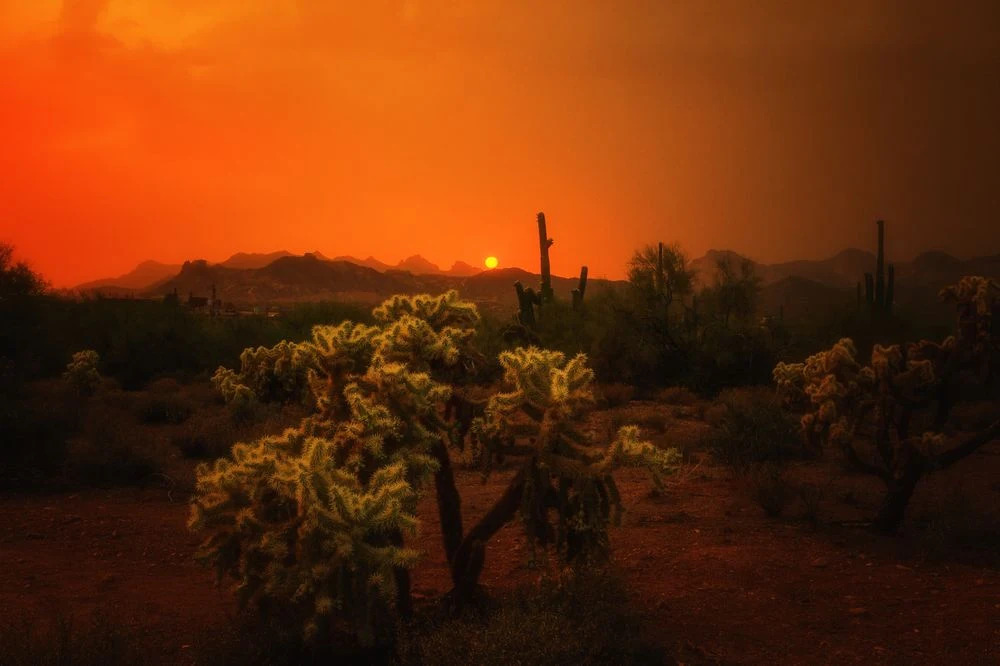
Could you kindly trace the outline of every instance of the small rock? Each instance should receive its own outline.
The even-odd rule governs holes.
[[[829,566],[829,559],[822,557],[820,557],[815,559],[811,562],[811,566],[817,568],[823,568]]]
[[[862,607],[854,607],[849,609],[850,615],[855,616],[865,616],[869,615],[869,609]]]

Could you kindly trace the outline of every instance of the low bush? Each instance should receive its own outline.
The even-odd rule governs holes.
[[[545,579],[536,588],[519,590],[480,614],[469,613],[456,619],[449,619],[410,629],[401,636],[398,664],[456,665],[473,664],[504,666],[508,664],[586,664],[665,663],[665,656],[659,648],[652,646],[643,639],[640,620],[629,606],[627,590],[620,576],[599,570]]]
[[[731,468],[738,473],[746,471],[756,463],[785,461],[802,453],[802,442],[798,426],[783,410],[773,391],[761,389],[757,390],[731,390],[723,392],[718,399],[721,409],[718,415],[718,422],[706,436],[704,445],[716,461]]]
[[[754,500],[765,512],[770,517],[775,518],[779,516],[794,498],[795,491],[785,477],[783,466],[773,463],[764,463],[751,466],[748,476]]]
[[[632,385],[621,383],[601,384],[598,389],[598,404],[603,407],[607,407],[611,408],[624,405],[630,402],[635,396],[635,389]]]
[[[74,623],[67,615],[59,613],[43,623],[23,615],[15,618],[7,617],[0,624],[0,664],[7,666],[126,666],[146,662],[148,655],[143,654],[135,633],[129,631],[127,624],[118,618],[111,618],[108,614],[96,613],[84,622]]]
[[[24,387],[18,396],[0,397],[0,486],[20,486],[29,481],[34,482],[38,476],[50,474],[59,469],[65,460],[68,440],[79,430],[84,405],[75,391],[61,381],[49,381]]]
[[[656,393],[656,400],[669,405],[686,406],[693,406],[698,400],[698,396],[687,387],[681,386],[670,386],[661,390]]]
[[[117,404],[112,395],[107,401],[92,406],[84,418],[80,435],[69,442],[64,467],[65,479],[71,483],[90,486],[129,485],[142,485],[163,469],[158,454],[157,441],[150,438],[148,430],[138,426],[123,407]]]
[[[182,396],[174,393],[146,393],[138,397],[135,403],[135,414],[140,422],[146,424],[177,424],[182,423],[190,417],[194,410],[194,406]]]
[[[80,395],[85,396],[93,394],[101,384],[101,376],[98,371],[99,355],[95,350],[83,350],[74,353],[71,360],[66,367],[63,377],[72,388]]]

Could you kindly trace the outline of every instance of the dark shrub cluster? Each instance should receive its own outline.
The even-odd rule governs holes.
[[[715,460],[739,473],[746,472],[757,463],[778,463],[802,455],[802,440],[798,424],[783,410],[777,397],[772,390],[762,388],[724,391],[719,397],[719,402],[722,406],[718,422],[706,436],[704,444]]]

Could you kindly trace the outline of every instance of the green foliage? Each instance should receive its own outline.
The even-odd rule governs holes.
[[[681,457],[676,450],[661,450],[640,439],[637,426],[622,426],[611,445],[602,448],[584,428],[587,414],[595,408],[594,375],[582,353],[568,360],[563,353],[531,347],[500,354],[507,390],[490,397],[483,417],[475,419],[472,428],[474,455],[487,471],[496,455],[520,455],[525,459],[521,471],[524,483],[519,513],[532,547],[551,544],[569,561],[603,556],[607,549],[607,526],[620,516],[620,499],[611,472],[620,465],[646,466],[658,486],[662,475],[672,472]],[[558,515],[554,524],[550,522],[550,508]]]
[[[99,356],[95,350],[83,350],[74,353],[72,359],[67,365],[63,377],[67,382],[78,394],[86,396],[94,393],[100,384],[101,376],[98,370]]]
[[[666,309],[676,300],[681,301],[694,292],[694,272],[688,265],[688,258],[678,244],[666,244],[660,243],[656,245],[647,245],[635,251],[628,264],[627,271],[629,283],[647,300],[660,300]]]
[[[761,279],[756,275],[754,264],[745,258],[735,265],[730,256],[725,256],[716,261],[717,273],[715,284],[707,290],[706,297],[714,302],[718,318],[724,326],[729,327],[733,320],[745,323],[755,314]]]
[[[348,316],[356,321],[370,321],[370,314],[358,306],[334,303],[311,303],[292,306],[277,319],[256,316],[240,317],[207,317],[178,306],[155,301],[94,298],[76,301],[43,294],[0,302],[0,368],[10,361],[19,376],[27,379],[60,375],[73,352],[82,348],[94,349],[100,355],[103,374],[119,381],[125,389],[134,390],[161,376],[172,375],[190,379],[203,373],[210,374],[217,366],[238,367],[240,354],[248,347],[272,346],[283,339],[301,340],[307,337],[313,325],[338,322]]]
[[[290,361],[304,372],[316,411],[296,429],[233,448],[232,456],[198,468],[197,489],[192,508],[191,528],[210,533],[201,550],[201,559],[214,565],[219,575],[235,577],[241,602],[257,601],[263,608],[276,608],[297,618],[309,640],[329,634],[333,617],[348,618],[364,643],[375,641],[386,627],[402,573],[414,564],[418,554],[403,545],[403,537],[417,529],[416,500],[438,465],[428,451],[448,440],[448,427],[439,414],[452,389],[433,377],[462,363],[478,318],[475,308],[450,292],[440,296],[395,297],[374,310],[376,327],[345,322],[337,326],[315,326],[311,341],[296,345]],[[218,373],[217,385],[238,395],[247,393],[230,373]]]
[[[801,437],[795,424],[785,413],[772,391],[733,391],[722,392],[718,401],[723,407],[719,421],[706,436],[705,445],[717,462],[728,466],[738,473],[745,473],[761,463],[777,463],[801,454]]]

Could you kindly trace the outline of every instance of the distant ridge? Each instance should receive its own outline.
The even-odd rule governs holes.
[[[317,252],[302,256],[284,256],[261,268],[239,269],[200,260],[185,262],[177,275],[152,287],[144,295],[152,297],[163,296],[176,291],[183,299],[190,295],[208,295],[214,286],[219,299],[236,304],[254,304],[327,300],[351,300],[363,302],[374,302],[396,293],[439,292],[456,288],[466,297],[481,303],[507,308],[517,304],[513,284],[517,279],[527,284],[538,284],[539,276],[517,268],[481,271],[469,276],[446,274],[418,274],[396,269],[380,271],[348,261],[320,259]],[[553,288],[567,298],[577,283],[577,279],[552,276]],[[588,285],[588,293],[599,293],[616,283],[607,280],[591,279]]]
[[[224,261],[218,264],[230,268],[244,269],[253,268],[261,268],[282,257],[293,256],[289,251],[280,250],[272,253],[236,253]]]
[[[461,285],[473,297],[507,302],[511,285],[516,279],[530,285],[538,282],[537,275],[518,268],[483,270],[458,260],[446,271],[417,253],[391,266],[369,255],[365,260],[344,254],[330,259],[318,250],[298,256],[283,250],[270,253],[236,253],[219,264],[197,259],[181,265],[146,261],[122,276],[87,282],[67,292],[116,294],[145,292],[162,294],[167,287],[177,286],[179,293],[186,293],[184,284],[201,293],[210,288],[212,278],[225,283],[234,282],[233,298],[255,300],[265,298],[314,300],[347,293],[384,294],[386,289],[437,291]],[[778,290],[790,288],[806,289],[801,282],[785,282],[790,278],[806,279],[820,302],[818,287],[837,290],[855,289],[865,273],[875,271],[875,255],[865,250],[848,248],[824,260],[802,260],[768,264],[752,262],[763,287],[779,284]],[[967,275],[982,275],[1000,279],[1000,254],[964,260],[938,250],[931,250],[907,262],[893,261],[900,295],[920,289],[922,297]],[[714,249],[690,262],[697,287],[709,286],[715,281],[718,260],[742,261],[745,257],[732,250]],[[291,269],[304,261],[340,265],[338,269],[312,267],[297,273]],[[567,293],[575,287],[575,278],[554,278],[554,287]],[[251,279],[251,273],[230,273],[226,271],[260,271]]]
[[[771,264],[752,262],[763,286],[774,284],[791,277],[804,278],[828,287],[843,288],[853,288],[863,280],[866,272],[874,273],[876,266],[875,254],[851,247],[823,260],[802,260]],[[956,281],[966,275],[983,275],[1000,279],[1000,255],[989,256],[963,260],[941,251],[934,250],[922,253],[911,261],[897,261],[890,258],[895,267],[897,280],[910,286],[941,287]],[[710,250],[704,256],[691,261],[690,265],[696,272],[696,283],[700,286],[707,286],[713,283],[717,274],[717,261],[726,258],[738,262],[745,258],[730,250]]]
[[[120,290],[143,290],[160,281],[176,275],[182,266],[178,264],[167,264],[151,260],[147,260],[140,263],[131,271],[115,278],[106,278],[83,283],[74,288],[79,291],[92,291],[104,288],[116,288]]]

